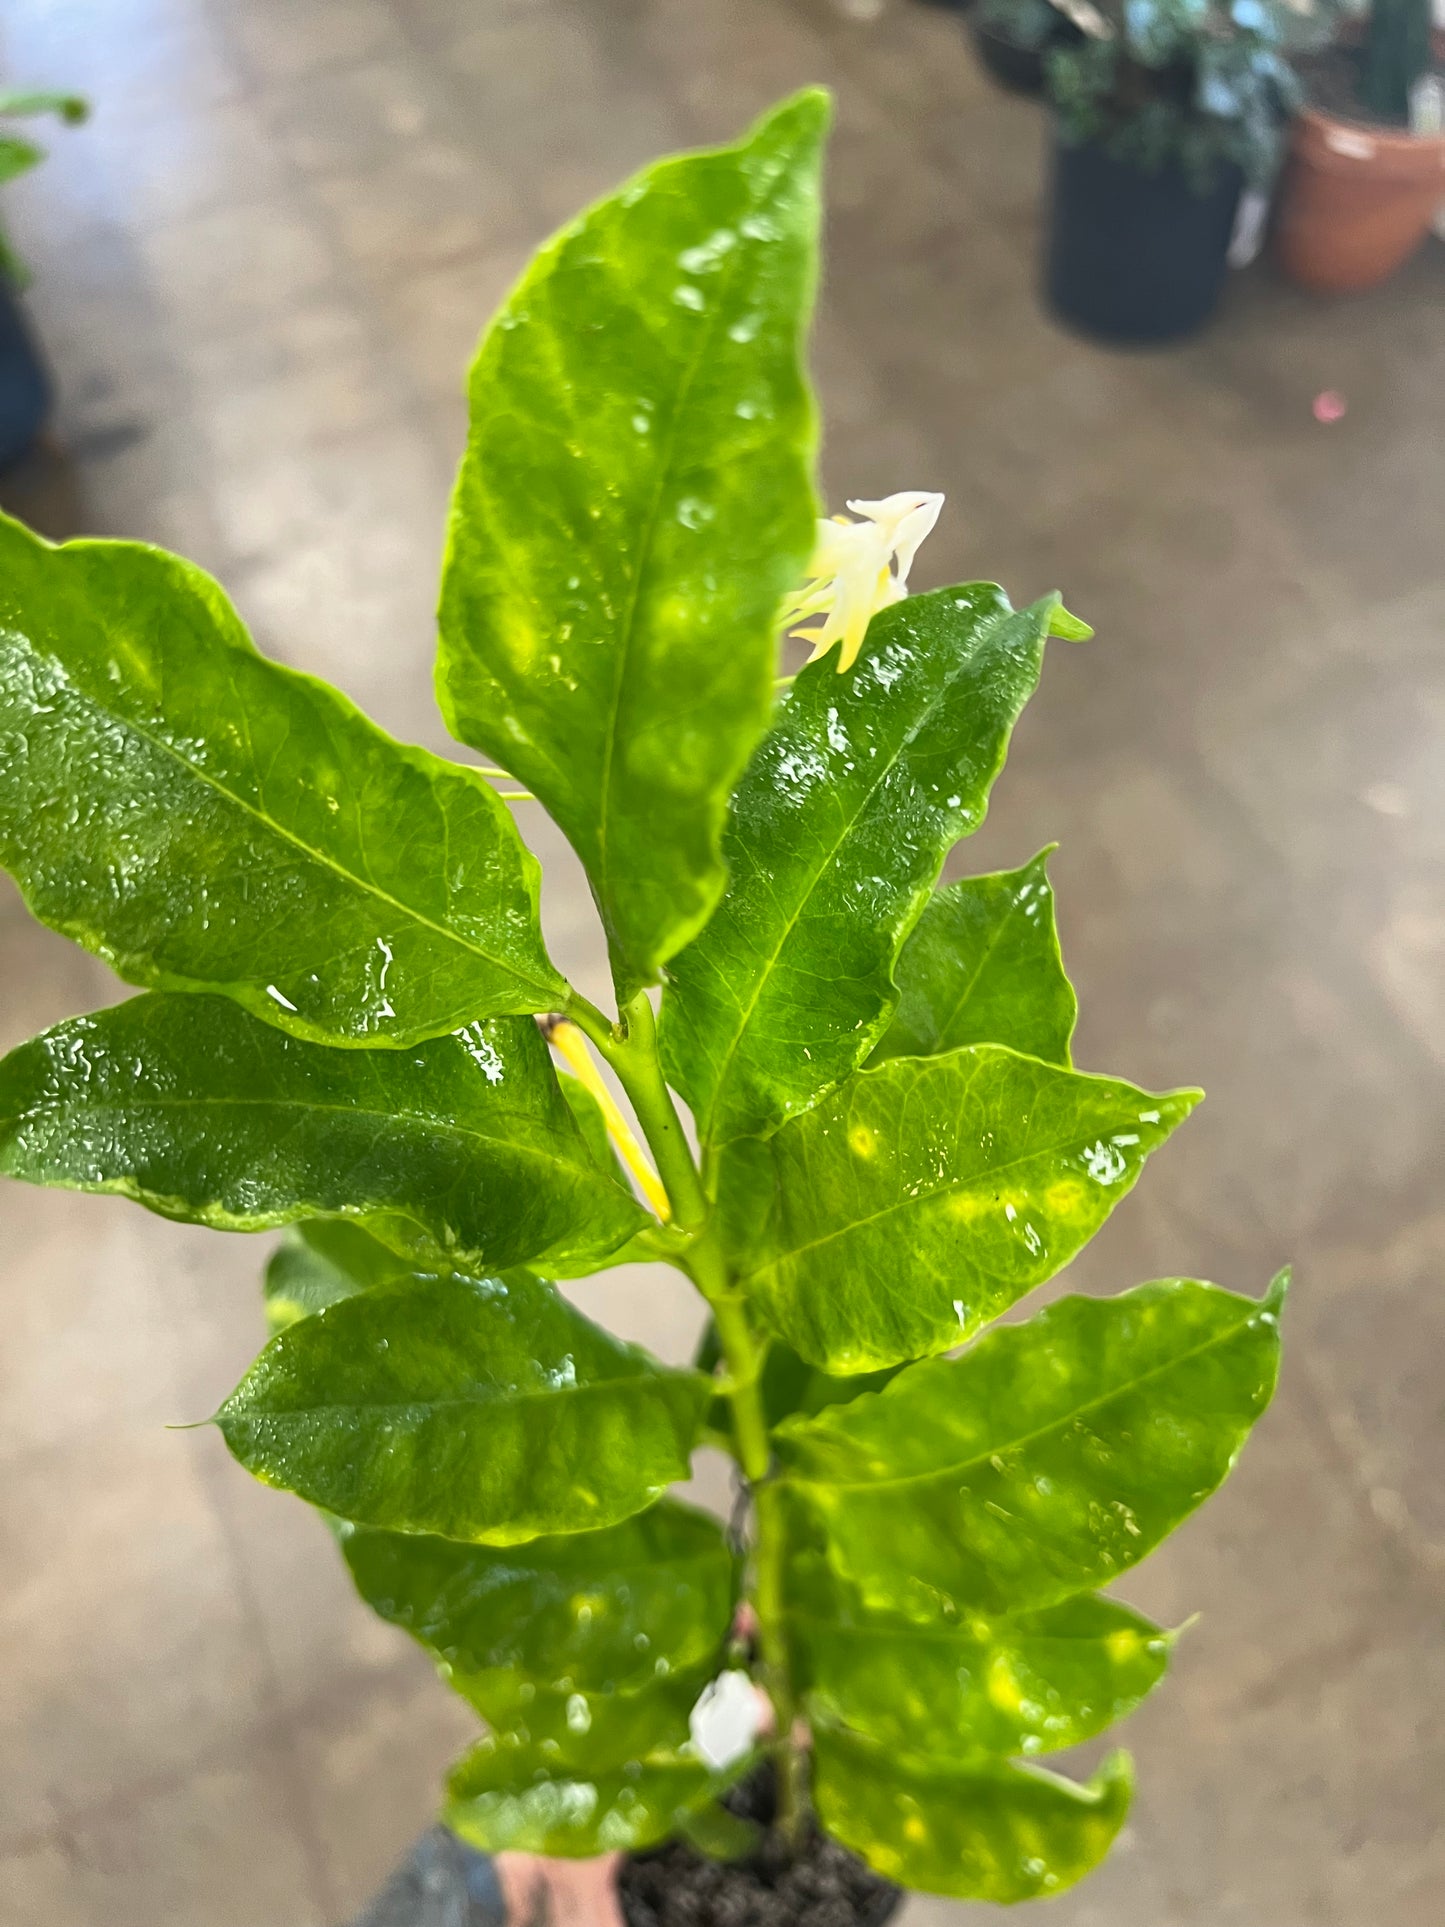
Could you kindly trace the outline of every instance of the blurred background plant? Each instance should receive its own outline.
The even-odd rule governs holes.
[[[979,22],[997,30],[1017,47],[1030,50],[1042,49],[1051,39],[1078,34],[1063,12],[1049,0],[979,0],[977,15]]]
[[[65,124],[74,125],[86,120],[90,112],[88,101],[77,95],[48,91],[0,90],[0,122],[53,114]],[[37,166],[46,157],[46,149],[11,130],[0,130],[0,186]],[[28,271],[13,249],[0,225],[0,272],[12,287],[23,288],[28,280]]]
[[[1051,44],[1046,63],[1047,86],[1065,141],[1094,142],[1115,158],[1152,173],[1176,162],[1197,192],[1207,192],[1222,165],[1235,165],[1251,186],[1267,187],[1284,156],[1286,123],[1303,98],[1295,61],[1335,38],[1343,16],[1339,0],[1196,0],[1104,0],[1103,6],[1071,5],[1066,11],[1080,32]],[[988,0],[991,7],[1019,9],[1029,33],[1039,31],[1032,14],[1042,0]]]

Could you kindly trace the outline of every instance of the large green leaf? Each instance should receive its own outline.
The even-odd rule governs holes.
[[[876,1870],[910,1888],[968,1900],[1014,1902],[1058,1894],[1101,1862],[1127,1816],[1134,1784],[1127,1755],[1115,1753],[1092,1780],[1082,1786],[1036,1768],[1018,1768],[996,1760],[912,1759],[838,1728],[822,1726],[814,1735],[814,1797],[823,1826]]]
[[[771,1129],[850,1073],[876,1044],[895,1002],[891,971],[900,942],[922,911],[949,847],[980,824],[1015,721],[1036,683],[1057,597],[1016,615],[996,585],[975,584],[906,599],[874,617],[855,669],[840,677],[830,656],[803,670],[738,785],[724,846],[730,873],[727,893],[703,934],[673,961],[662,1010],[662,1048],[670,1080],[688,1100],[705,1144]]]
[[[107,960],[128,981],[163,989],[220,991],[291,1034],[331,1043],[408,1045],[491,1015],[552,1010],[567,992],[543,951],[537,915],[538,873],[505,808],[481,776],[387,737],[331,687],[262,658],[218,586],[192,564],[139,544],[82,541],[55,548],[0,517],[0,855],[38,918]]]
[[[1065,1298],[1024,1324],[994,1329],[955,1360],[930,1360],[901,1372],[884,1391],[782,1426],[776,1439],[788,1476],[787,1493],[825,1529],[830,1557],[873,1604],[916,1611],[938,1606],[987,1615],[1040,1608],[1107,1583],[1145,1556],[1222,1482],[1274,1388],[1279,1358],[1278,1317],[1287,1280],[1282,1275],[1261,1302],[1191,1280],[1171,1279],[1145,1285],[1110,1299]]]
[[[975,1043],[995,1043],[1067,1067],[1078,1005],[1062,964],[1055,925],[1053,892],[1046,873],[1047,850],[1021,869],[965,879],[935,893],[901,951],[895,973],[900,999],[893,1022],[875,1052],[873,1062],[902,1055],[931,1055]]]
[[[611,1774],[653,1754],[673,1754],[687,1747],[690,1737],[689,1715],[717,1671],[717,1665],[661,1676],[635,1689],[591,1692],[551,1688],[528,1689],[521,1682],[448,1675],[449,1684],[477,1710],[514,1758],[524,1748],[546,1762],[550,1773]]]
[[[863,1372],[954,1347],[1060,1269],[1088,1240],[1136,1180],[1146,1158],[1190,1111],[1198,1093],[1151,1095],[1128,1084],[1045,1064],[996,1045],[973,1045],[937,1057],[893,1059],[857,1075],[767,1139],[732,1145],[721,1166],[720,1204],[745,1291],[768,1321],[803,1357],[832,1372]]]
[[[471,432],[454,499],[442,590],[438,696],[452,732],[505,764],[541,799],[581,855],[602,914],[621,996],[648,982],[707,919],[725,880],[719,847],[728,794],[769,713],[781,598],[801,577],[814,541],[814,411],[799,360],[815,275],[819,157],[827,100],[814,91],[783,104],[737,146],[662,162],[580,218],[537,257],[485,337],[471,375]]]
[[[263,1288],[268,1323],[274,1332],[374,1285],[396,1281],[412,1273],[407,1260],[346,1219],[305,1221],[288,1229],[265,1269]]]
[[[904,1752],[947,1758],[967,1751],[1032,1756],[1068,1747],[1094,1736],[1133,1710],[1164,1676],[1172,1637],[1119,1602],[1087,1593],[1033,1613],[1004,1616],[935,1613],[921,1618],[871,1607],[820,1558],[803,1556],[789,1573],[787,1624],[795,1661],[816,1712]]]
[[[523,1851],[561,1857],[588,1857],[612,1851],[638,1851],[683,1829],[690,1815],[710,1806],[719,1782],[701,1761],[675,1752],[657,1752],[609,1770],[577,1771],[559,1765],[545,1746],[492,1735],[483,1740],[451,1770],[442,1820],[471,1846],[486,1852]]]
[[[530,1019],[496,1018],[407,1051],[340,1051],[286,1037],[225,999],[155,993],[56,1026],[0,1061],[0,1173],[42,1184],[124,1194],[165,1215],[229,1230],[256,1230],[325,1215],[362,1219],[375,1234],[424,1265],[449,1262],[494,1268],[566,1254],[603,1257],[649,1219],[633,1199],[595,1165],[556,1084],[541,1037]]]
[[[539,1750],[550,1768],[610,1772],[658,1750],[672,1752],[689,1741],[688,1717],[702,1690],[723,1667],[737,1599],[739,1564],[715,1519],[665,1498],[648,1510],[615,1526],[497,1548],[342,1524],[341,1545],[360,1594],[381,1617],[411,1633],[435,1658],[448,1682],[510,1747]]]
[[[504,1279],[423,1278],[374,1287],[274,1336],[215,1418],[230,1450],[260,1480],[295,1492],[345,1519],[397,1530],[500,1545],[609,1525],[649,1506],[674,1479],[685,1477],[710,1388],[699,1374],[668,1369],[589,1322],[546,1284],[521,1272]]]
[[[444,1664],[454,1682],[495,1724],[511,1720],[537,1691],[584,1697],[637,1692],[663,1678],[720,1670],[737,1598],[738,1563],[715,1519],[665,1498],[648,1510],[603,1530],[536,1538],[522,1547],[496,1548],[354,1526],[343,1527],[342,1549],[360,1594],[380,1616],[410,1633]]]

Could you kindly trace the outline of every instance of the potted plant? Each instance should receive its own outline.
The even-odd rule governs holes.
[[[582,216],[539,253],[481,342],[443,569],[437,690],[454,735],[502,764],[566,831],[587,870],[611,960],[615,1016],[561,977],[542,942],[536,863],[487,773],[392,741],[325,683],[261,657],[217,584],[182,559],[122,541],[51,545],[0,522],[0,729],[0,854],[36,916],[105,959],[143,995],[58,1025],[0,1062],[0,1171],[27,1182],[122,1194],[161,1214],[238,1233],[290,1227],[265,1276],[274,1335],[213,1419],[239,1464],[325,1514],[364,1600],[420,1641],[488,1727],[449,1776],[445,1823],[476,1848],[578,1857],[624,1852],[619,1889],[633,1920],[749,1921],[760,1888],[796,1920],[880,1919],[897,1885],[998,1902],[1059,1892],[1101,1861],[1130,1807],[1131,1767],[1118,1752],[1084,1783],[1047,1771],[1042,1757],[1100,1732],[1159,1684],[1177,1637],[1106,1592],[1222,1482],[1275,1385],[1283,1278],[1258,1299],[1177,1277],[995,1323],[1078,1252],[1199,1098],[1078,1071],[1046,861],[934,888],[946,854],[977,825],[1050,640],[1090,633],[1051,593],[1019,611],[989,582],[908,595],[908,571],[942,498],[914,491],[816,519],[816,415],[801,359],[815,279],[825,95],[801,93],[733,146],[662,162]],[[712,1320],[698,1363],[672,1368],[606,1333],[556,1290],[621,1260],[655,1260],[659,1290],[695,1288]],[[666,1494],[704,1441],[733,1456],[749,1528],[736,1534]],[[809,635],[814,659],[777,686],[780,627]]]
[[[980,0],[970,20],[970,31],[982,66],[1007,90],[1029,98],[1043,93],[1045,85],[1045,59],[1053,44],[1069,44],[1083,37],[1070,18],[1050,0]]]
[[[1344,37],[1306,67],[1309,101],[1295,122],[1275,233],[1278,257],[1288,273],[1306,286],[1327,292],[1363,289],[1387,279],[1421,245],[1445,196],[1445,131],[1441,110],[1445,69],[1438,35],[1431,35],[1431,0],[1373,0],[1364,35]]]
[[[1048,91],[1057,116],[1043,278],[1049,303],[1064,321],[1102,339],[1123,342],[1163,341],[1189,334],[1210,318],[1223,288],[1227,253],[1243,188],[1267,189],[1282,157],[1286,119],[1300,98],[1291,58],[1329,30],[1326,12],[1278,0],[1105,0],[1077,45],[1056,47],[1048,54]]]
[[[14,461],[28,449],[45,422],[51,403],[50,377],[16,297],[28,280],[27,271],[0,228],[0,468]],[[69,94],[0,90],[0,120],[53,113],[68,125],[85,120],[89,107],[83,99]],[[13,132],[0,132],[0,186],[31,169],[45,157],[43,148]]]

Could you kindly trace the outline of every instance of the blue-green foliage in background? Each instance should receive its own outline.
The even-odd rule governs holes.
[[[1085,5],[1054,6],[1050,0],[981,0],[981,17],[995,30],[1024,48],[1044,50],[1047,89],[1065,140],[1099,144],[1111,155],[1150,174],[1177,164],[1198,191],[1208,191],[1220,178],[1220,168],[1237,168],[1251,185],[1267,187],[1282,159],[1287,121],[1302,99],[1296,58],[1327,43],[1338,29],[1342,0],[1124,0],[1085,0]]]

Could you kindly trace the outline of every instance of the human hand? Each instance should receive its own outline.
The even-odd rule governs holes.
[[[507,1927],[626,1927],[615,1888],[620,1855],[614,1853],[591,1859],[557,1859],[520,1852],[501,1852],[493,1859],[505,1906]]]

